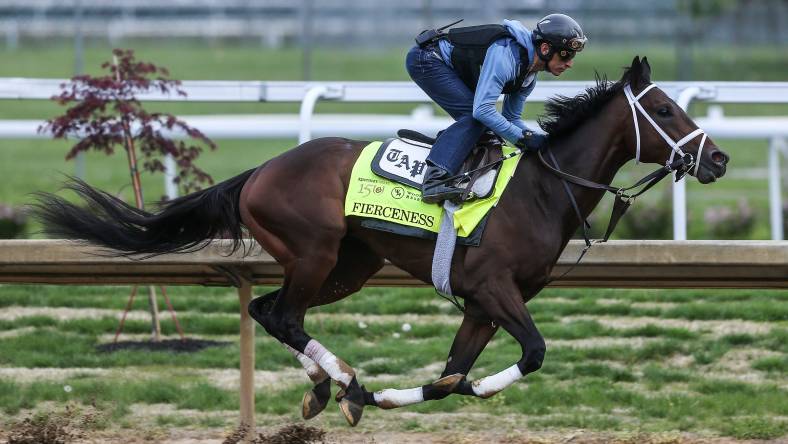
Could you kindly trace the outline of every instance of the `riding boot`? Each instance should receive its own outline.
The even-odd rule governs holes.
[[[422,201],[429,203],[438,203],[445,200],[459,201],[464,191],[457,188],[448,183],[441,183],[442,181],[451,177],[450,173],[444,169],[429,162],[427,168],[424,174],[424,179],[422,185]]]

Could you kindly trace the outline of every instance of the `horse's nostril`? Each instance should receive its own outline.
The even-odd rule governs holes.
[[[730,157],[723,152],[718,150],[715,150],[715,151],[711,153],[711,158],[713,162],[720,164],[727,164],[729,158]]]

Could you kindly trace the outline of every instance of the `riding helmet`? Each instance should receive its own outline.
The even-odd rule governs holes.
[[[587,41],[587,38],[579,24],[572,18],[564,14],[550,14],[539,20],[533,33],[533,39],[535,43],[546,42],[550,44],[551,48],[548,59],[555,51],[562,50],[577,52],[582,51]]]

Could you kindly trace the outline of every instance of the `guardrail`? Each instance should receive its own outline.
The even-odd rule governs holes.
[[[621,240],[595,245],[581,262],[566,276],[553,282],[550,286],[561,287],[702,288],[788,288],[788,241],[663,241]],[[187,254],[167,254],[143,260],[132,260],[122,257],[108,257],[97,247],[80,247],[78,243],[59,240],[0,240],[0,283],[85,284],[143,284],[239,286],[244,282],[254,285],[281,285],[282,269],[270,256],[254,245],[246,243],[252,254],[244,257],[239,253],[227,256],[227,248],[217,241],[204,250]],[[388,263],[367,284],[374,286],[421,286],[428,285]],[[571,241],[559,259],[552,276],[556,279],[574,264],[584,244],[580,241]]]
[[[187,94],[186,98],[175,94],[151,93],[138,96],[143,100],[158,101],[239,102],[290,102],[301,103],[299,134],[299,143],[311,139],[314,105],[320,100],[327,100],[356,103],[381,102],[431,102],[427,95],[411,82],[298,82],[276,81],[183,81],[182,88]],[[714,103],[788,103],[788,82],[662,82],[658,85],[685,110],[696,100]],[[0,78],[0,99],[48,99],[59,92],[59,87],[66,79]],[[574,96],[595,83],[589,81],[539,81],[528,101],[543,102],[555,95]],[[682,180],[673,185],[674,239],[685,241],[687,220],[686,211],[686,182]],[[772,238],[783,239],[781,216],[782,206],[780,202],[775,208],[772,202]],[[771,140],[770,162],[778,162],[777,151],[786,144],[780,138]],[[780,185],[773,177],[770,181],[770,196],[780,199],[779,190]],[[779,173],[779,165],[770,165],[770,173]],[[336,131],[341,134],[344,128],[340,127]]]
[[[253,285],[280,285],[282,280],[282,268],[266,253],[248,243],[252,255],[244,257],[239,254],[227,255],[227,245],[215,242],[205,249],[194,253],[164,255],[140,261],[101,255],[107,251],[60,240],[0,240],[0,283],[84,284],[135,284],[148,283],[233,286],[238,288],[240,307],[240,411],[242,423],[254,426],[254,323],[245,310],[251,299]],[[592,248],[581,263],[567,275],[553,282],[550,286],[563,287],[676,288],[788,288],[788,241],[612,241]],[[373,286],[427,286],[423,282],[388,263],[367,284]],[[552,278],[557,278],[573,265],[583,247],[581,241],[572,241],[562,253],[552,273]]]

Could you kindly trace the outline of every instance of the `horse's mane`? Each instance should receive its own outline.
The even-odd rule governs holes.
[[[545,105],[545,114],[537,119],[539,125],[547,133],[550,140],[557,140],[570,134],[583,122],[590,117],[599,113],[602,107],[621,91],[630,80],[629,68],[626,68],[621,80],[614,83],[608,81],[606,76],[600,76],[598,72],[595,72],[596,85],[587,89],[573,98],[559,95],[548,100]]]

